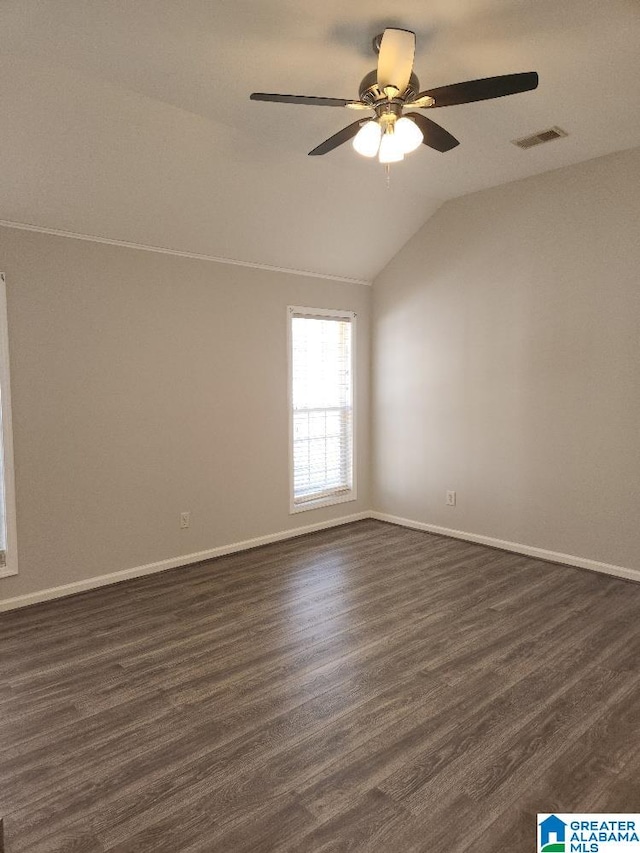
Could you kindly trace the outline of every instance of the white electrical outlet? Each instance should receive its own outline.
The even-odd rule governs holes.
[[[186,529],[190,527],[190,512],[184,512],[180,514],[180,529]]]
[[[454,507],[456,506],[456,491],[448,490],[446,492],[446,505]]]

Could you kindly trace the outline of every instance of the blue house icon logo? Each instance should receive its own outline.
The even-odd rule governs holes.
[[[540,822],[540,845],[539,849],[540,853],[564,853],[565,849],[565,841],[566,823],[556,816],[552,814]]]

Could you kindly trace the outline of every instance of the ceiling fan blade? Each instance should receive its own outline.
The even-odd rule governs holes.
[[[363,123],[363,120],[358,120],[339,131],[335,134],[327,139],[311,151],[309,152],[309,156],[313,156],[324,155],[354,137],[358,132]]]
[[[303,104],[321,106],[342,107],[351,106],[355,104],[359,105],[360,101],[354,101],[342,99],[322,97],[295,95],[289,95],[262,93],[253,93],[249,96],[251,100],[283,103],[296,104]]]
[[[421,92],[416,100],[425,97],[431,97],[436,102],[430,107],[443,107],[502,97],[535,89],[538,85],[538,74],[534,72],[526,72],[479,79],[441,87]]]
[[[423,133],[423,144],[424,144],[440,152],[446,152],[459,145],[459,141],[438,124],[420,113],[407,113],[406,115],[413,120]]]
[[[399,95],[403,94],[407,88],[413,67],[415,48],[415,33],[407,30],[388,28],[384,31],[380,46],[377,71],[377,81],[379,89],[383,91],[388,87],[394,87]]]

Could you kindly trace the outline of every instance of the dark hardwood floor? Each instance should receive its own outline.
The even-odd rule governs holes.
[[[0,817],[4,816],[6,853],[132,853],[318,851],[529,853],[535,849],[536,811],[640,811],[640,585],[374,521],[365,521],[0,615]]]

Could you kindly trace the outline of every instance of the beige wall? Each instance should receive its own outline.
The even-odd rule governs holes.
[[[640,148],[482,192],[447,203],[410,241],[375,281],[373,335],[375,508],[405,518],[636,569],[640,564]],[[458,507],[445,507],[446,489],[457,490]]]
[[[10,229],[0,228],[0,268],[7,276],[18,526],[19,576],[0,580],[0,600],[318,522],[369,509],[368,454],[368,375],[370,287],[153,253]],[[286,362],[286,308],[287,304],[355,310],[358,314],[358,501],[289,516]],[[179,530],[179,512],[191,511],[191,529]]]
[[[369,489],[369,287],[215,263],[0,228],[0,268],[7,273],[20,574],[0,581],[1,600],[369,510],[632,568],[640,568],[640,380],[640,237],[640,150],[632,150],[449,202],[410,240],[374,285],[374,491]],[[349,309],[358,312],[358,501],[290,516],[288,510],[285,306],[291,304]],[[177,520],[184,509],[192,513],[192,528],[181,532]],[[458,507],[444,506],[445,489],[458,491]]]

